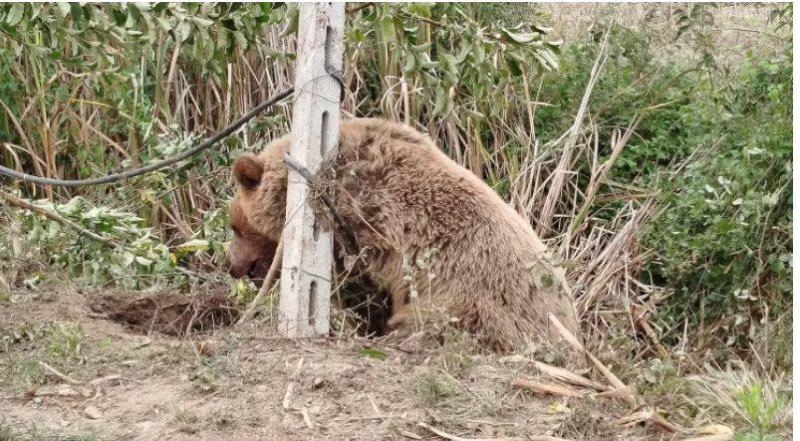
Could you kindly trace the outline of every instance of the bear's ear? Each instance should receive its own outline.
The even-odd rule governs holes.
[[[249,190],[256,188],[261,182],[263,171],[263,166],[259,158],[255,155],[251,153],[245,153],[237,158],[233,166],[233,173],[235,181],[242,187]]]

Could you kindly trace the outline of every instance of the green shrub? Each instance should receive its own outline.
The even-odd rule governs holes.
[[[655,282],[673,289],[661,316],[670,324],[687,320],[695,330],[723,331],[728,345],[745,348],[763,316],[763,310],[782,311],[791,306],[792,247],[791,242],[792,201],[791,98],[792,78],[791,67],[792,49],[788,49],[773,58],[761,60],[751,58],[734,81],[725,90],[715,90],[703,83],[684,110],[689,111],[682,119],[687,122],[678,141],[686,145],[692,153],[683,168],[665,173],[658,182],[662,195],[663,212],[650,224],[643,243],[657,252],[648,269]]]

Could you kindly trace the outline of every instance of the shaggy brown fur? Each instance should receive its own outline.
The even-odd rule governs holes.
[[[577,334],[577,323],[562,272],[552,264],[546,248],[527,223],[479,178],[450,160],[428,137],[406,126],[377,119],[356,119],[342,123],[339,154],[335,162],[337,210],[355,233],[360,246],[369,248],[368,271],[386,282],[391,296],[392,316],[389,327],[398,327],[413,320],[412,302],[423,310],[442,309],[457,319],[462,328],[479,336],[485,343],[498,350],[519,349],[527,340],[557,339],[548,322],[548,313],[554,313],[568,329]],[[240,210],[253,230],[274,243],[279,238],[285,221],[287,173],[282,157],[291,144],[288,136],[270,144],[260,155],[244,154],[235,162],[234,175],[240,188],[232,204],[233,212]],[[415,263],[429,250],[437,250],[426,266]],[[411,302],[410,293],[418,291],[419,301]]]

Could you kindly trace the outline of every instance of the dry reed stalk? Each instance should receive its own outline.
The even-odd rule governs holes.
[[[651,407],[646,407],[640,410],[639,410],[617,420],[616,424],[624,427],[628,427],[645,422],[649,422],[670,433],[680,433],[686,431],[683,428],[668,421],[659,415],[658,414],[657,410]]]
[[[564,340],[578,352],[584,355],[595,367],[611,384],[615,388],[621,390],[625,390],[630,387],[624,383],[614,374],[598,359],[584,347],[582,343],[568,330],[564,326],[553,314],[549,314],[550,323],[555,327]],[[632,407],[638,406],[638,401],[635,390],[631,389],[631,394],[624,394],[624,400],[628,402]]]
[[[534,366],[542,373],[552,378],[578,386],[594,389],[600,391],[606,391],[610,389],[606,386],[595,382],[573,372],[563,368],[554,366],[538,361],[534,361]]]
[[[612,152],[609,158],[598,168],[593,167],[593,171],[583,203],[577,214],[573,219],[561,245],[561,252],[563,255],[570,243],[573,235],[582,224],[589,211],[590,207],[594,204],[597,193],[601,184],[605,181],[606,175],[611,169],[627,143],[641,121],[638,113],[620,138],[618,130],[612,136]]]
[[[540,394],[570,397],[583,397],[587,395],[587,392],[579,390],[563,385],[551,383],[547,383],[526,379],[517,378],[511,382],[512,387],[528,389],[534,393]]]
[[[607,45],[610,27],[605,33],[598,55],[591,70],[589,82],[588,82],[575,119],[563,146],[561,158],[557,168],[553,175],[553,179],[541,210],[537,232],[541,236],[550,235],[550,229],[557,206],[560,200],[565,180],[565,175],[572,160],[573,150],[577,142],[579,132],[583,123],[593,89],[597,82],[601,71],[607,59]]]
[[[580,317],[584,316],[603,292],[607,292],[613,278],[618,279],[623,276],[626,265],[632,258],[628,250],[632,248],[636,241],[636,233],[639,228],[652,213],[654,204],[647,203],[638,209],[620,229],[616,231],[599,254],[592,255],[587,266],[578,279],[578,286],[585,286],[585,293],[577,299],[578,305],[577,310]]]

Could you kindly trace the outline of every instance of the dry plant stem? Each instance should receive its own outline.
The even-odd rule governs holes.
[[[520,437],[485,438],[465,438],[450,434],[423,422],[419,422],[417,425],[442,438],[452,441],[521,441],[524,439]],[[528,438],[535,440],[538,438],[534,437],[535,438]],[[541,441],[545,441],[543,440],[540,438]]]
[[[556,328],[564,340],[580,353],[584,354],[601,373],[607,378],[614,388],[624,390],[629,387],[624,383],[614,374],[598,359],[585,348],[575,336],[571,334],[557,318],[551,313],[549,316],[551,322]],[[635,391],[629,394],[625,394],[624,398],[633,408],[639,405]]]
[[[559,164],[553,174],[553,178],[540,215],[540,222],[537,232],[540,236],[547,235],[553,220],[558,202],[561,198],[561,194],[565,181],[565,175],[572,160],[572,152],[575,146],[588,106],[590,97],[593,89],[599,79],[599,75],[607,59],[607,43],[610,30],[610,26],[605,35],[600,50],[591,71],[590,77],[574,122],[568,132]]]
[[[353,14],[358,11],[365,8],[370,7],[374,5],[374,2],[367,2],[360,5],[349,8],[346,11],[347,14]]]
[[[561,244],[561,253],[564,254],[568,248],[574,234],[582,224],[589,210],[595,201],[596,196],[601,184],[605,181],[606,174],[610,171],[625,146],[641,121],[639,114],[637,114],[621,138],[617,134],[612,138],[616,141],[613,145],[611,155],[598,169],[592,178],[583,203],[577,214],[571,223],[565,238]]]
[[[71,385],[82,385],[79,381],[73,379],[57,370],[45,362],[39,361],[39,365],[44,369],[60,379],[65,382]]]
[[[651,419],[653,423],[667,431],[673,433],[678,433],[685,432],[685,429],[679,426],[668,421],[659,415],[655,409],[654,413]]]
[[[258,305],[261,304],[264,298],[270,291],[276,279],[278,269],[282,260],[283,250],[283,239],[281,238],[278,243],[274,256],[267,274],[258,293],[240,319],[238,324],[241,324],[251,320],[255,314],[255,311]]]
[[[522,379],[514,379],[512,382],[512,387],[520,388],[524,388],[538,394],[545,394],[569,397],[583,397],[587,394],[583,391],[579,391],[570,387],[551,383],[544,383],[532,380]]]
[[[677,433],[684,432],[683,428],[667,421],[657,413],[657,410],[651,407],[646,407],[641,410],[630,414],[616,421],[616,424],[625,427],[632,426],[644,422],[650,422],[664,430],[671,433]]]
[[[2,297],[4,293],[5,294],[10,294],[11,292],[11,286],[1,272],[0,274],[0,297]]]
[[[662,344],[657,335],[648,322],[645,312],[638,307],[632,304],[631,312],[634,317],[634,322],[645,334],[651,342],[662,359],[666,360],[670,358],[670,353]]]
[[[597,383],[566,369],[554,366],[538,361],[534,361],[534,366],[542,373],[552,378],[578,386],[582,386],[587,388],[591,388],[600,391],[606,391],[610,390],[607,386]]]

